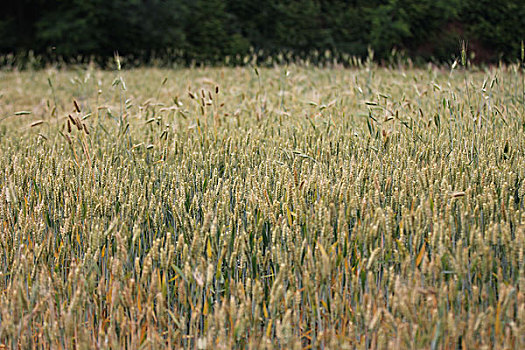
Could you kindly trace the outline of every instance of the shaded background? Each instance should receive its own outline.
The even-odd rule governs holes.
[[[135,64],[146,64],[155,60],[180,63],[241,64],[246,56],[256,53],[261,61],[271,62],[271,58],[284,53],[284,59],[308,58],[314,62],[337,58],[343,62],[350,56],[365,57],[371,48],[378,60],[391,59],[393,50],[418,62],[432,61],[449,62],[459,54],[461,40],[467,41],[474,62],[517,61],[520,57],[520,43],[525,37],[525,0],[355,0],[351,1],[305,0],[295,1],[253,0],[70,0],[56,1],[34,0],[3,1],[0,7],[0,53],[23,60],[34,54],[43,62],[95,60],[103,64],[117,52]]]

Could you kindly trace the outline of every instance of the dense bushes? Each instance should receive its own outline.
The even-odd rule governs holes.
[[[328,50],[332,53],[363,57],[371,47],[378,59],[388,58],[393,49],[414,58],[448,61],[458,53],[460,40],[466,40],[478,61],[515,60],[519,55],[520,41],[525,38],[525,6],[522,0],[335,0],[261,0],[256,2],[248,0],[66,0],[49,2],[44,0],[17,0],[3,3],[0,7],[0,53],[32,52],[48,59],[96,56],[99,60],[111,57],[116,50],[122,55],[136,57],[141,63],[154,57],[166,57],[170,55],[186,63],[194,61],[211,63],[223,61],[227,55],[232,63],[249,53],[253,49],[263,57],[285,52],[292,57],[313,57]]]

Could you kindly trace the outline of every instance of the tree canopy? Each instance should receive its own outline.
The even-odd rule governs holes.
[[[522,0],[284,0],[261,0],[256,2],[247,0],[67,0],[56,1],[32,0],[4,1],[0,6],[0,54],[31,51],[51,61],[55,56],[67,59],[78,56],[104,58],[112,57],[116,50],[123,56],[132,56],[144,63],[154,56],[161,57],[172,55],[185,62],[220,63],[228,56],[234,61],[254,51],[264,57],[284,53],[297,57],[315,57],[329,51],[336,55],[366,56],[370,48],[378,59],[388,58],[393,49],[415,59],[441,61],[449,61],[459,52],[460,42],[466,40],[477,61],[492,62],[500,60],[514,61],[519,57],[520,43],[525,37],[525,6]]]

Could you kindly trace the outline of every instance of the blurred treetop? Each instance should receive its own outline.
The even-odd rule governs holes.
[[[459,53],[461,40],[465,40],[477,62],[516,61],[520,55],[520,43],[525,37],[525,2],[520,0],[283,0],[91,0],[19,0],[2,2],[0,6],[0,54],[31,52],[51,61],[61,57],[66,60],[79,56],[106,59],[118,51],[120,55],[134,57],[139,63],[146,63],[153,57],[174,57],[186,63],[193,62],[222,63],[226,57],[234,63],[254,50],[262,57],[285,53],[291,57],[320,59],[327,50],[333,55],[365,57],[369,49],[373,50],[377,59],[386,59],[394,50],[418,60],[449,61]]]

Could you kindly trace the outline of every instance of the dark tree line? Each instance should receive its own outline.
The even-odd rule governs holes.
[[[378,59],[386,59],[394,49],[416,59],[447,61],[458,54],[461,40],[466,40],[479,61],[516,60],[520,54],[520,43],[525,37],[525,0],[266,0],[56,0],[7,0],[0,4],[0,53],[21,53],[31,51],[49,61],[61,57],[68,59],[79,56],[106,59],[117,51],[123,56],[132,56],[139,62],[146,62],[153,57],[172,57],[187,63],[192,61],[214,63],[223,62],[227,56],[233,61],[240,59],[254,50],[262,57],[285,53],[290,57],[301,58],[322,56],[327,50],[336,55],[366,56],[370,47]]]

